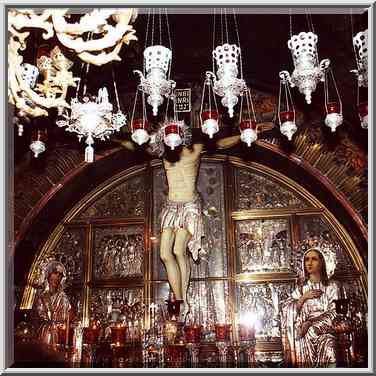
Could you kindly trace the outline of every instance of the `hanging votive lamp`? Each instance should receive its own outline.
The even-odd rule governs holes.
[[[218,125],[219,115],[215,95],[213,89],[213,83],[212,85],[211,75],[207,73],[203,88],[201,106],[200,114],[201,122],[201,128],[203,133],[208,135],[211,139],[219,130],[219,123]]]
[[[278,116],[280,128],[280,132],[287,137],[290,142],[294,134],[297,130],[295,119],[295,110],[288,82],[288,72],[283,71],[279,73],[280,81],[279,97],[278,108]]]
[[[182,141],[181,128],[180,122],[176,121],[173,120],[167,124],[163,127],[163,137],[165,144],[171,148],[171,150],[173,150],[177,147],[181,145]]]
[[[46,149],[47,135],[47,131],[44,129],[33,129],[31,137],[30,150],[34,153],[34,157],[37,158],[39,154],[43,153]]]
[[[146,143],[149,139],[148,128],[148,124],[146,115],[145,100],[145,94],[137,87],[133,109],[132,113],[131,124],[131,137],[133,141],[139,145]],[[139,92],[141,92],[141,98],[138,97]]]
[[[330,69],[329,67],[325,73],[324,89],[325,99],[325,104],[326,116],[324,121],[326,125],[330,128],[332,132],[335,132],[336,128],[343,123],[342,104],[341,100],[331,67]],[[335,99],[331,92],[332,86],[335,90]]]
[[[241,98],[240,119],[239,118],[240,137],[241,141],[246,143],[249,148],[253,142],[257,140],[257,123],[251,94],[249,88],[247,88]],[[244,106],[244,99],[245,97],[246,106]],[[243,117],[243,111],[245,111],[245,117]]]
[[[368,102],[361,102],[358,106],[358,112],[362,128],[367,129],[368,127]]]
[[[166,110],[164,125],[162,126],[163,136],[164,143],[168,146],[173,150],[177,147],[181,145],[183,141],[183,129],[184,121],[178,121],[176,112],[175,99],[176,101],[175,94],[173,94],[167,99]],[[170,102],[172,102],[173,108],[173,116],[169,116],[169,112]]]

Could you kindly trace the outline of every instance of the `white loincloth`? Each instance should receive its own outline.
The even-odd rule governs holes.
[[[202,207],[200,198],[199,197],[189,202],[180,202],[172,201],[167,199],[165,206],[163,208],[161,216],[161,232],[165,228],[171,228],[175,230],[181,228],[185,229],[192,235],[188,243],[188,248],[191,253],[194,260],[197,261],[199,251],[202,247],[201,239],[204,235],[204,230],[202,214]]]

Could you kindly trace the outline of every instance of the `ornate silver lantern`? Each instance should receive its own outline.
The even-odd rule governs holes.
[[[164,101],[163,96],[168,97],[172,92],[176,85],[175,81],[169,79],[170,68],[172,56],[172,51],[166,47],[159,45],[154,45],[146,48],[144,51],[144,70],[146,73],[146,78],[141,71],[135,70],[134,72],[139,74],[141,80],[140,89],[148,95],[147,101],[152,107],[154,116],[158,115],[158,108]]]
[[[355,54],[356,61],[357,65],[357,69],[351,71],[356,74],[358,81],[359,87],[368,87],[368,29],[358,33],[353,37],[353,43]]]
[[[324,59],[319,64],[317,48],[318,37],[315,33],[311,32],[302,32],[297,35],[292,35],[288,43],[288,47],[290,50],[292,55],[294,66],[294,70],[291,76],[287,71],[286,74],[286,78],[292,87],[296,86],[300,93],[304,94],[307,103],[310,104],[312,94],[316,89],[317,83],[324,80],[325,70],[327,69],[330,63],[330,59]]]
[[[368,100],[360,100],[360,88],[368,88],[368,29],[358,33],[353,38],[353,43],[356,61],[357,65],[357,69],[350,71],[356,74],[358,83],[357,84],[357,103],[358,113],[360,120],[362,128],[367,129],[368,127]]]
[[[295,110],[294,105],[291,94],[290,88],[288,83],[289,75],[287,71],[282,71],[279,73],[280,81],[279,95],[278,110],[278,117],[280,128],[281,133],[287,137],[290,142],[294,134],[297,130],[295,119]]]
[[[212,72],[214,82],[214,92],[222,98],[221,102],[223,106],[228,108],[229,117],[233,117],[234,111],[234,107],[238,102],[238,96],[242,94],[246,89],[246,84],[242,77],[237,79],[238,73],[238,59],[241,58],[241,50],[237,45],[225,43],[225,44],[216,47],[212,53],[216,63],[218,80]]]

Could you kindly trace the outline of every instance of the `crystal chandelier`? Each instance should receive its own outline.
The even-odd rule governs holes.
[[[360,120],[362,128],[367,129],[368,127],[368,101],[366,100],[360,99],[361,90],[365,91],[368,86],[368,29],[358,33],[353,38],[353,44],[356,62],[357,64],[357,69],[350,71],[356,74],[357,80],[357,105],[358,113]]]
[[[162,45],[162,31],[161,27],[162,23],[162,17],[159,13],[159,44],[154,44],[154,10],[153,8],[152,20],[151,41],[151,45],[144,50],[144,56],[143,73],[138,70],[133,71],[140,75],[140,88],[144,93],[148,95],[147,102],[152,108],[154,117],[158,115],[158,108],[163,102],[165,97],[170,96],[177,82],[170,80],[172,55],[171,40],[169,25],[166,11],[166,15],[165,13],[169,43],[169,48]],[[148,17],[146,35],[146,44],[148,43],[149,31],[150,11]]]
[[[342,103],[333,73],[331,68],[328,68],[325,73],[324,87],[325,103],[326,116],[324,121],[326,125],[330,128],[332,132],[335,132],[336,128],[343,123]],[[335,89],[336,94],[336,98],[334,100],[330,95],[330,90],[329,88],[331,84]]]
[[[280,81],[279,93],[278,108],[278,117],[280,128],[281,133],[287,137],[290,142],[294,134],[297,130],[295,119],[295,110],[288,81],[289,75],[287,71],[282,71],[279,73]]]
[[[211,139],[219,130],[219,123],[218,125],[219,115],[216,99],[213,89],[213,85],[210,72],[206,72],[206,77],[203,88],[200,113],[201,125],[202,132],[208,135]]]
[[[290,38],[287,43],[292,55],[294,70],[291,76],[287,71],[286,74],[286,78],[291,86],[292,87],[296,86],[300,93],[304,94],[306,102],[310,105],[312,93],[316,90],[318,82],[324,81],[325,70],[327,69],[330,63],[330,59],[324,59],[319,63],[317,48],[318,36],[314,33],[312,21],[311,21],[309,26],[312,31],[306,32],[301,32],[296,35],[292,35],[292,17],[290,13]]]
[[[117,131],[126,124],[126,116],[121,112],[115,79],[114,86],[117,104],[117,112],[113,114],[113,107],[109,100],[109,96],[106,87],[100,88],[97,96],[86,94],[86,84],[81,101],[78,96],[79,84],[77,88],[76,97],[71,100],[71,110],[69,115],[68,110],[63,111],[59,108],[58,119],[56,123],[59,127],[66,127],[67,132],[76,132],[80,141],[84,137],[87,145],[85,152],[85,162],[94,162],[94,149],[92,145],[94,144],[94,138],[98,138],[102,140],[108,139],[110,135]],[[88,74],[88,64],[86,71]]]
[[[221,16],[221,21],[222,35],[225,27],[226,40],[225,44],[222,36],[222,43],[215,48],[214,49],[215,39],[215,13],[214,17],[213,44],[212,59],[213,71],[208,73],[212,75],[214,83],[213,89],[218,96],[222,97],[221,102],[224,107],[227,107],[230,118],[232,118],[234,114],[234,107],[238,102],[238,98],[247,88],[243,78],[242,63],[242,55],[240,45],[240,41],[237,23],[234,10],[234,27],[237,37],[237,44],[230,44],[228,32],[228,23],[226,11],[224,8],[224,17]],[[217,78],[214,73],[215,65],[217,69]],[[240,67],[240,79],[238,77]]]
[[[239,121],[240,135],[241,141],[246,143],[249,148],[253,142],[257,140],[257,123],[253,103],[251,93],[248,87],[247,89],[243,94],[241,98],[240,114]],[[244,99],[245,97],[246,105],[246,113],[243,119],[243,105]]]

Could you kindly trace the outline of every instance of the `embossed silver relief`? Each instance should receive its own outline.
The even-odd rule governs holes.
[[[229,308],[230,306],[228,281],[191,281],[188,292],[189,302],[192,321],[203,325],[206,333],[205,335],[207,340],[214,339],[214,323],[231,323]]]
[[[354,266],[349,256],[341,244],[341,243],[324,219],[318,216],[311,216],[309,217],[302,217],[299,222],[300,234],[300,242],[296,254],[297,259],[301,259],[305,251],[310,247],[319,242],[321,247],[330,246],[335,250],[337,263],[334,274],[334,278],[340,277],[345,274],[350,274],[354,272]],[[300,272],[301,264],[298,263],[297,267]]]
[[[268,208],[291,207],[295,207],[300,208],[310,206],[310,205],[301,199],[294,193],[283,187],[279,184],[270,179],[245,169],[238,168],[236,170],[236,183],[238,196],[235,199],[235,210],[246,210]]]
[[[122,288],[98,288],[92,290],[90,301],[90,317],[101,321],[102,324],[108,324],[112,321],[117,321],[120,317],[121,314],[125,315],[127,321],[137,321],[142,322],[143,320],[144,309],[143,304],[143,289],[141,288],[132,289]],[[118,312],[118,317],[114,318],[115,312]]]
[[[112,218],[135,217],[143,217],[145,213],[145,195],[146,183],[145,174],[135,176],[126,180],[105,194],[96,201],[90,207],[85,209],[79,216],[81,218],[101,218],[105,217]]]
[[[66,228],[56,246],[56,247],[50,249],[48,252],[39,263],[37,267],[37,272],[34,274],[38,277],[42,275],[42,270],[49,261],[55,260],[61,262],[64,266],[67,272],[66,286],[68,287],[73,284],[81,284],[83,281],[83,251],[85,244],[85,229],[78,229]],[[38,285],[40,281],[34,281]]]
[[[280,324],[281,304],[292,292],[294,283],[276,283],[266,282],[264,283],[240,283],[237,287],[237,294],[238,306],[237,318],[239,323],[254,326],[256,330],[256,338],[281,337]]]
[[[251,272],[270,272],[293,271],[293,262],[291,248],[289,224],[287,220],[281,220],[250,220],[238,221],[236,224],[236,236],[238,260],[238,273]]]
[[[128,227],[116,228],[109,227],[102,229],[95,229],[94,254],[94,275],[96,279],[110,279],[121,278],[138,277],[143,276],[144,239],[142,226],[126,226]]]

